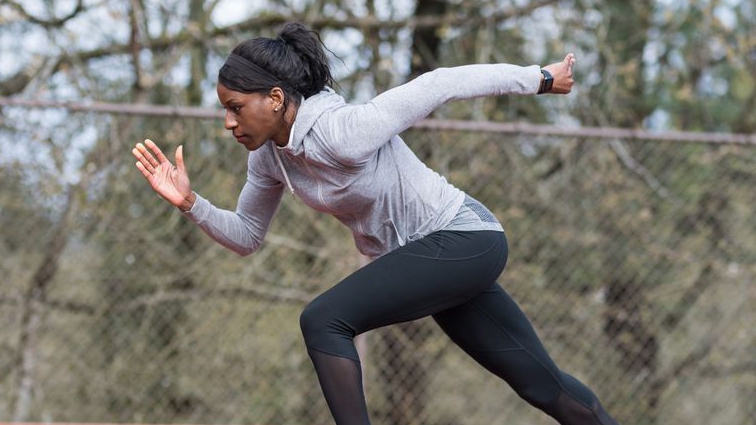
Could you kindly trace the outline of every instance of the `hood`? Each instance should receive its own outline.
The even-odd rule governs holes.
[[[306,99],[300,104],[290,135],[289,140],[287,145],[280,149],[289,151],[295,155],[301,154],[304,149],[303,144],[303,140],[312,128],[320,116],[325,112],[346,105],[345,100],[332,89],[327,86],[323,91]]]
[[[282,147],[277,147],[273,150],[276,161],[284,177],[286,185],[293,197],[295,195],[295,191],[288,174],[279,154],[280,150],[286,151],[296,156],[301,154],[304,150],[304,139],[315,124],[320,116],[325,112],[345,105],[344,99],[327,86],[323,91],[304,100],[299,106],[295,120],[291,130],[289,140],[286,146]]]

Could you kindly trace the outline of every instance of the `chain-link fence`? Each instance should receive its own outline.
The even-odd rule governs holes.
[[[246,152],[221,132],[218,122],[134,117],[32,115],[7,109],[1,143],[3,151],[0,203],[2,287],[0,306],[0,420],[250,424],[325,424],[331,421],[300,335],[297,317],[307,302],[363,264],[347,231],[331,218],[312,211],[286,194],[262,250],[244,259],[219,247],[154,194],[134,166],[129,150],[135,140],[150,136],[170,151],[183,142],[193,187],[220,207],[232,209],[245,176]],[[487,132],[414,129],[403,136],[421,159],[492,209],[504,224],[510,243],[510,260],[499,281],[523,307],[559,366],[592,386],[610,412],[624,424],[747,424],[756,416],[756,331],[756,214],[756,146],[747,144],[660,142],[651,140],[582,139]],[[492,424],[549,424],[554,422],[519,399],[510,388],[469,359],[427,319],[372,331],[360,340],[368,401],[374,423],[411,425]],[[93,128],[92,141],[82,142],[81,128]],[[54,120],[54,130],[37,124]]]

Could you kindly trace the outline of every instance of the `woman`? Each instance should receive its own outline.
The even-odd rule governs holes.
[[[495,281],[505,266],[508,250],[503,228],[490,211],[423,164],[397,135],[449,100],[503,94],[570,93],[574,55],[548,66],[472,65],[435,70],[382,94],[363,105],[349,105],[330,88],[333,82],[320,37],[301,24],[286,24],[276,39],[256,38],[237,45],[220,70],[217,94],[226,111],[225,126],[249,152],[247,178],[235,212],[218,209],[191,190],[181,145],[175,150],[175,168],[153,142],[138,143],[133,151],[139,169],[157,193],[179,209],[215,241],[244,256],[258,249],[285,189],[314,209],[333,215],[352,230],[358,250],[374,260],[312,301],[300,315],[301,330],[325,397],[337,425],[370,424],[362,388],[360,361],[352,341],[356,335],[379,327],[431,315],[447,335],[480,364],[506,381],[520,396],[564,425],[616,424],[587,387],[558,368],[550,358],[523,312]]]

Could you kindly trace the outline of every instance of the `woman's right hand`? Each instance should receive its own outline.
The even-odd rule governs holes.
[[[571,92],[574,83],[573,74],[573,68],[576,60],[574,53],[568,53],[561,62],[558,62],[545,66],[544,69],[551,73],[554,79],[552,89],[548,93],[559,94],[566,94]]]
[[[169,161],[155,143],[146,138],[144,144],[138,142],[132,152],[138,161],[136,166],[148,181],[155,192],[182,211],[188,211],[194,204],[196,197],[190,187],[190,182],[183,159],[183,147],[179,146],[175,153],[176,167]]]

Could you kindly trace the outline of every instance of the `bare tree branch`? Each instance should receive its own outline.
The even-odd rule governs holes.
[[[348,28],[393,30],[405,28],[437,28],[446,26],[476,28],[489,20],[500,21],[528,15],[540,8],[556,4],[560,0],[540,0],[532,2],[525,7],[499,10],[490,15],[483,16],[479,14],[472,16],[454,14],[411,16],[404,20],[382,20],[373,15],[362,17],[351,16],[346,19],[340,19],[322,16],[307,20],[308,24],[315,28],[343,29]],[[242,22],[215,30],[212,35],[228,35],[251,30],[279,25],[290,21],[305,20],[308,16],[295,16],[279,14],[266,14],[250,18]]]
[[[49,60],[38,56],[33,58],[26,67],[15,74],[5,79],[0,81],[0,96],[10,96],[24,91],[35,78],[39,78],[41,74],[46,74],[49,67]]]
[[[83,0],[77,0],[77,3],[73,10],[68,14],[61,18],[45,19],[37,17],[31,14],[20,4],[9,0],[8,0],[0,2],[0,5],[4,4],[7,5],[21,14],[26,21],[48,28],[61,26],[71,19],[77,16],[80,12],[84,11],[84,7]]]
[[[719,337],[715,335],[709,337],[703,341],[683,359],[663,373],[659,373],[651,383],[651,387],[655,393],[660,393],[679,377],[684,375],[692,368],[700,365],[701,361],[707,357],[718,341]]]
[[[151,40],[150,47],[155,51],[162,51],[184,44],[203,45],[207,40],[225,36],[231,36],[283,24],[290,21],[307,21],[310,26],[317,29],[327,28],[336,29],[358,28],[364,31],[371,30],[395,30],[405,28],[415,28],[463,27],[474,28],[489,20],[496,22],[528,15],[539,8],[556,4],[559,0],[542,0],[533,2],[526,7],[499,11],[489,16],[469,16],[455,15],[412,17],[402,20],[382,20],[374,16],[358,17],[350,17],[346,19],[339,19],[320,16],[315,19],[308,19],[307,15],[293,15],[272,13],[260,15],[235,24],[210,30],[204,37],[190,26],[177,34],[161,37]],[[125,42],[60,57],[55,67],[56,71],[78,59],[83,62],[105,56],[131,53],[132,42]]]
[[[15,94],[23,91],[26,86],[30,83],[32,76],[28,74],[28,70],[25,69],[4,80],[0,81],[0,96],[7,96]]]
[[[625,145],[620,141],[616,139],[610,141],[610,145],[625,166],[642,178],[647,185],[662,198],[667,198],[669,195],[669,190],[640,162],[632,156]]]

